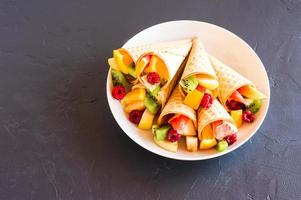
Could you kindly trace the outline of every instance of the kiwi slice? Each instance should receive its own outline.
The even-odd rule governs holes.
[[[195,89],[198,85],[198,82],[195,76],[191,76],[187,78],[182,80],[181,82],[181,86],[182,86],[185,92],[189,93]]]
[[[148,109],[152,114],[156,114],[158,111],[160,106],[157,100],[153,96],[148,93],[147,92],[145,99],[144,98],[144,102],[146,109]]]
[[[119,71],[114,69],[111,69],[111,74],[114,87],[115,86],[120,85],[124,85],[122,86],[127,87],[128,85],[128,83],[125,77],[122,73],[122,72]]]
[[[255,100],[251,99],[247,99],[246,101],[247,101],[246,109],[251,111],[252,113],[256,113],[258,112],[260,108],[262,103],[261,99],[253,99]]]

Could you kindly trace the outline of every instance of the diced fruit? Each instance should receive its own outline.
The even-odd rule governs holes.
[[[123,99],[122,98],[121,104],[125,106],[126,105],[136,101],[144,101],[146,94],[146,92],[144,88],[136,88],[134,89],[128,93],[127,94]]]
[[[178,142],[171,142],[167,140],[159,140],[155,137],[157,136],[154,137],[154,142],[159,146],[164,149],[168,151],[175,152],[177,152],[178,146]]]
[[[215,138],[218,140],[220,140],[227,136],[238,132],[237,128],[234,124],[224,121],[223,120],[222,124],[219,125],[215,127],[215,129],[213,130]]]
[[[248,122],[246,123],[251,123],[255,120],[255,116],[251,111],[248,110],[244,111],[244,112],[242,116],[243,121]]]
[[[242,126],[242,120],[243,110],[232,110],[231,112],[231,116],[235,123],[237,127],[238,128]]]
[[[198,86],[196,88],[197,90],[203,93],[207,92],[206,91],[206,88],[205,88],[202,86],[198,84]]]
[[[196,135],[196,131],[193,123],[192,120],[187,117],[183,115],[175,115],[175,116],[168,121],[168,122],[179,134],[184,135],[192,136]]]
[[[124,64],[128,66],[133,65],[133,60],[131,56],[124,50],[122,49],[117,50],[121,53],[119,54],[122,54],[123,58],[122,56],[123,62]]]
[[[244,110],[246,108],[245,104],[238,102],[234,100],[231,100],[226,102],[227,107],[231,110],[240,110],[240,109]]]
[[[141,119],[138,125],[138,128],[146,130],[151,129],[153,123],[154,115],[155,114],[153,114],[146,109],[144,110],[146,111],[144,111]]]
[[[152,91],[158,86],[160,87],[160,83],[154,84],[154,85],[148,82],[147,79],[147,75],[145,75],[141,77],[142,82],[144,86],[147,90]]]
[[[208,75],[202,74],[200,74],[196,76],[198,83],[202,86],[210,90],[212,90],[216,89],[219,85],[218,81],[214,78]]]
[[[201,101],[200,106],[205,109],[209,109],[213,103],[213,99],[211,95],[212,94],[205,93]]]
[[[221,152],[227,149],[228,145],[227,141],[223,140],[222,140],[218,142],[216,146],[216,150],[220,152]]]
[[[228,144],[229,145],[231,145],[237,141],[237,134],[233,134],[229,135],[224,138]]]
[[[128,74],[132,76],[133,78],[137,78],[135,71],[135,70],[134,66],[130,66],[128,69]]]
[[[112,69],[119,70],[118,65],[116,63],[114,58],[109,58],[108,61],[108,63],[111,68]]]
[[[234,100],[241,103],[246,104],[246,101],[243,97],[238,91],[234,91],[228,100],[231,101],[229,100]]]
[[[180,84],[182,87],[184,91],[188,93],[192,91],[198,86],[198,82],[195,76],[191,76],[187,78],[182,80],[180,83]]]
[[[152,56],[150,61],[149,70],[151,72],[157,72],[160,76],[161,78],[165,80],[169,80],[169,74],[166,66],[164,62],[159,57],[154,55],[155,56]]]
[[[186,136],[186,148],[187,150],[192,152],[196,152],[198,148],[198,138],[196,137],[190,136]]]
[[[158,141],[159,140],[165,140],[167,136],[167,134],[171,127],[168,125],[164,125],[164,126],[156,128],[155,129],[155,135]]]
[[[118,67],[123,73],[128,74],[128,66],[126,65],[125,64],[123,60],[123,56],[120,52],[119,50],[114,50],[113,52],[113,56],[115,60],[116,64],[117,62]]]
[[[118,85],[114,87],[112,93],[113,98],[118,99],[116,100],[121,100],[126,96],[126,92],[125,87],[121,85]]]
[[[140,110],[140,111],[145,109],[145,106],[144,101],[140,100],[141,101],[135,101],[130,103],[126,105],[124,109],[126,113],[129,113],[134,110]]]
[[[250,85],[245,85],[247,86],[244,86],[238,89],[238,92],[244,96],[251,99],[264,99],[267,97],[259,91],[254,87]]]
[[[167,140],[171,142],[177,142],[181,137],[181,136],[177,131],[172,128],[168,130],[167,136]]]
[[[160,85],[158,85],[154,88],[156,89],[153,89],[150,93],[150,95],[154,97],[155,98],[157,98],[159,92],[161,88]]]
[[[150,58],[152,57],[149,56],[145,56],[141,59],[140,59],[136,66],[135,72],[137,72],[134,74],[138,74],[143,73],[141,72],[147,68],[149,69],[149,66],[148,66],[150,62]]]
[[[262,102],[261,99],[257,99],[251,100],[253,99],[247,99],[247,107],[246,105],[247,110],[250,110],[253,114],[254,112],[254,114],[258,112],[261,107]]]
[[[129,120],[133,123],[137,125],[138,125],[141,119],[143,112],[144,111],[134,110],[130,112],[129,116]]]
[[[156,72],[151,72],[147,74],[147,81],[151,84],[153,85],[160,82],[160,77],[158,73]]]
[[[184,100],[184,104],[185,104],[194,109],[195,110],[197,110],[198,109],[204,95],[204,93],[196,89],[193,90],[193,91],[187,94]]]
[[[201,135],[199,135],[200,143],[200,149],[208,149],[214,147],[216,144],[217,143],[212,130],[211,124],[206,125],[202,131]]]
[[[156,114],[158,111],[160,107],[160,106],[155,98],[154,99],[151,95],[147,94],[144,100],[144,102],[146,109],[150,111],[151,113]]]
[[[128,82],[126,80],[124,76],[120,71],[113,69],[111,69],[111,73],[113,85],[115,86],[120,85],[124,85],[122,86],[126,87],[128,86]]]

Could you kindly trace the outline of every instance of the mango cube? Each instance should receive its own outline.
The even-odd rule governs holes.
[[[128,93],[126,95],[121,101],[121,103],[123,106],[127,106],[126,105],[136,101],[144,101],[146,94],[146,92],[144,88],[136,88],[134,89]]]
[[[184,100],[184,104],[185,104],[194,109],[195,110],[197,110],[198,109],[202,99],[204,95],[204,93],[196,89],[193,90],[193,91],[187,94]]]
[[[201,135],[199,135],[199,139],[201,140],[200,145],[200,149],[209,149],[213,147],[217,144],[217,142],[214,136],[213,130],[212,129],[211,124],[206,125],[202,131]]]
[[[138,128],[146,130],[151,129],[153,122],[154,116],[156,116],[147,110],[149,109],[145,109],[145,111],[144,111],[141,119],[138,125]]]
[[[250,85],[245,85],[247,86],[244,86],[238,89],[238,92],[242,95],[248,98],[253,99],[264,99],[267,97],[258,90],[254,87]]]
[[[140,100],[141,101],[134,101],[126,105],[124,109],[126,113],[129,113],[134,110],[144,110],[145,108],[145,106],[144,101]]]
[[[241,127],[243,122],[242,120],[243,110],[232,110],[230,114],[231,114],[231,116],[233,119],[237,127],[237,128]]]

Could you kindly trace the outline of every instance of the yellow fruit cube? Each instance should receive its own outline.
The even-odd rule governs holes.
[[[200,149],[208,149],[214,147],[217,143],[216,138],[215,140],[214,134],[212,129],[211,124],[207,124],[209,125],[205,126],[201,133],[201,135],[199,135],[199,139],[201,140],[200,145]]]
[[[154,142],[160,147],[166,150],[173,152],[177,152],[178,146],[178,142],[176,141],[177,142],[172,142],[165,140],[159,140],[155,137],[157,136],[154,137]]]
[[[197,74],[197,79],[199,84],[204,87],[210,90],[212,90],[216,89],[219,85],[218,81],[214,78],[205,74],[199,74],[198,76]]]
[[[185,104],[194,109],[195,110],[197,110],[199,106],[204,95],[204,93],[196,89],[193,90],[193,91],[187,94],[184,100],[184,104]]]
[[[125,63],[123,61],[123,56],[120,52],[119,50],[114,50],[113,52],[113,56],[117,65],[118,65],[118,67],[123,73],[127,74],[129,73],[128,69],[129,70],[127,65],[125,65]]]
[[[108,61],[108,63],[111,68],[119,71],[121,69],[119,69],[117,64],[116,63],[114,58],[109,58]]]
[[[147,110],[149,109],[145,109],[145,111],[144,111],[141,119],[138,125],[138,128],[146,130],[151,129],[153,122],[154,116],[156,116]]]
[[[139,60],[139,61],[136,65],[135,73],[138,75],[139,73],[140,75],[149,63],[149,59],[147,57],[143,57],[143,58]],[[148,73],[147,71],[146,73]]]
[[[133,102],[132,102],[126,105],[124,109],[126,113],[129,113],[134,110],[144,110],[145,108],[145,106],[144,101],[135,101]]]
[[[146,92],[144,88],[136,88],[134,89],[128,93],[126,95],[121,101],[121,103],[123,106],[127,106],[126,105],[136,101],[144,101],[146,94]]]
[[[242,119],[243,111],[241,110],[232,110],[231,112],[231,116],[233,119],[237,127],[237,128],[241,127],[243,122]]]
[[[204,150],[205,149],[209,149],[213,147],[217,144],[217,142],[215,138],[211,139],[205,139],[200,142],[200,149]]]
[[[186,136],[186,149],[189,151],[196,152],[198,148],[198,138],[196,137],[190,136]]]

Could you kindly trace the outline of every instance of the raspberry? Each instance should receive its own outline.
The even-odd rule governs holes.
[[[112,91],[112,94],[113,98],[118,99],[116,100],[120,100],[123,99],[126,94],[126,91],[124,86],[120,85],[116,86],[115,86]]]
[[[149,72],[151,73],[148,73],[147,77],[147,81],[151,84],[153,85],[160,82],[160,77],[158,73],[154,72]]]
[[[255,116],[251,111],[248,110],[244,111],[244,112],[242,116],[242,118],[245,122],[249,123],[251,123],[255,120]]]
[[[132,110],[134,111],[131,111],[129,115],[129,119],[132,123],[137,124],[139,124],[140,121],[143,113],[143,111],[136,110]]]
[[[233,134],[229,135],[223,138],[227,141],[228,145],[231,145],[237,141],[237,135],[236,134]]]
[[[211,95],[207,93],[205,93],[201,101],[201,104],[200,104],[202,108],[206,109],[210,108],[213,102],[213,99]]]
[[[167,139],[171,142],[175,142],[179,140],[181,136],[177,131],[172,128],[168,131],[168,134]]]
[[[227,101],[227,103],[226,103],[229,109],[232,110],[238,110],[243,109],[243,111],[246,107],[245,104],[244,104],[240,102],[234,101],[236,100],[230,100],[232,101]]]

